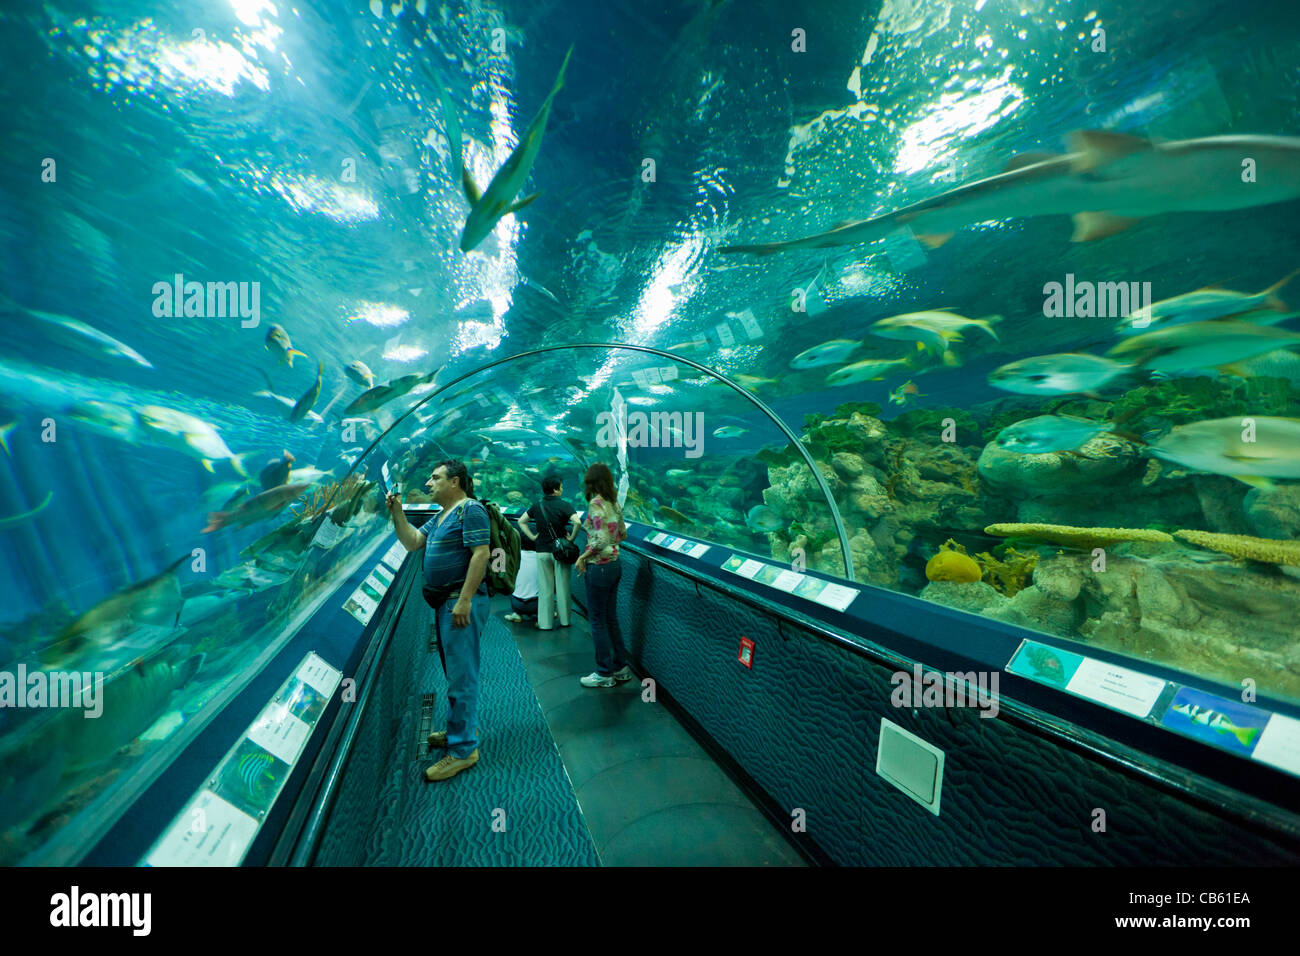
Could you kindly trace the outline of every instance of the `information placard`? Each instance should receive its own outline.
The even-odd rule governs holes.
[[[772,583],[774,587],[792,594],[803,579],[803,575],[791,570],[785,570],[780,573]]]
[[[1300,722],[1285,715],[1272,714],[1254,749],[1252,758],[1271,765],[1294,775],[1300,776]]]
[[[813,598],[816,602],[842,612],[846,610],[851,603],[861,593],[856,589],[829,582],[823,582],[823,586],[820,594]]]
[[[141,861],[148,866],[239,866],[305,747],[306,743],[343,675],[314,653],[309,653],[222,759],[204,785],[187,803]]]
[[[1148,716],[1166,685],[1166,681],[1120,666],[1084,657],[1065,687],[1070,692],[1140,718]]]

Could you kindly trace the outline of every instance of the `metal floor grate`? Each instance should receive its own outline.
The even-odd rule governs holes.
[[[431,692],[422,696],[420,718],[417,729],[418,733],[413,743],[413,752],[412,761],[423,765],[427,760],[430,750],[427,741],[428,736],[433,730],[432,724],[436,701],[436,695]]]

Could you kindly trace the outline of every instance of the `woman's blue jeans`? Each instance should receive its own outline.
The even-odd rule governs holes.
[[[608,676],[627,665],[627,657],[617,619],[617,592],[621,576],[621,562],[617,560],[604,564],[589,563],[586,572],[587,602],[588,618],[594,642],[597,672],[603,676]]]

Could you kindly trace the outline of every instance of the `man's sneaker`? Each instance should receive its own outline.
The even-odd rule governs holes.
[[[445,780],[476,764],[479,758],[479,753],[477,749],[467,757],[459,758],[448,755],[426,770],[425,775],[430,782]]]
[[[509,622],[514,623],[518,623],[522,622],[522,616],[517,613],[512,613],[505,615],[504,619]]]
[[[444,729],[439,731],[435,731],[429,734],[427,740],[430,748],[447,748],[447,733]],[[476,740],[480,734],[476,728],[475,734]]]
[[[614,676],[604,676],[596,672],[594,672],[580,679],[582,686],[590,688],[601,688],[614,687],[618,682]]]
[[[612,676],[615,681],[622,683],[632,679],[633,675],[630,669],[630,667],[625,665],[624,667],[614,672]]]

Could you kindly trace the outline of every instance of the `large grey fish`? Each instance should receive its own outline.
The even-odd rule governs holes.
[[[445,365],[427,375],[412,374],[395,379],[386,384],[377,386],[365,392],[344,409],[344,415],[351,415],[375,410],[388,402],[409,392],[419,385],[433,383]]]
[[[57,331],[66,342],[83,350],[92,349],[96,352],[128,360],[146,368],[153,368],[152,364],[134,349],[118,340],[78,320],[66,316],[28,309],[20,309],[26,314],[44,323],[50,328]]]
[[[66,662],[89,644],[106,644],[145,624],[176,625],[183,601],[176,570],[192,556],[187,554],[156,575],[131,585],[96,604],[64,628],[52,643],[41,652],[41,662],[50,668]]]
[[[1270,487],[1273,479],[1300,479],[1300,419],[1268,416],[1232,416],[1174,427],[1169,434],[1149,446],[1151,454],[1192,469],[1230,476],[1253,486]]]
[[[209,533],[229,526],[242,527],[274,516],[306,490],[310,486],[304,483],[283,485],[260,493],[240,503],[234,510],[227,512],[213,512],[208,515],[208,523],[201,533]]]
[[[995,387],[1022,394],[1039,395],[1051,395],[1093,392],[1132,368],[1111,359],[1084,353],[1061,353],[1028,358],[1001,366],[989,374],[989,383]]]
[[[462,233],[460,248],[465,252],[472,250],[490,234],[498,221],[507,214],[520,210],[538,197],[537,192],[516,202],[514,197],[521,191],[540,150],[543,137],[554,99],[562,87],[566,70],[573,49],[572,45],[567,52],[553,86],[544,103],[518,144],[481,195],[467,168],[463,168],[463,187],[472,207]]]
[[[905,226],[930,248],[942,245],[957,230],[973,223],[1050,214],[1071,214],[1075,222],[1074,242],[1101,238],[1127,228],[1142,217],[1172,212],[1213,212],[1248,208],[1300,198],[1300,138],[1264,136],[1221,136],[1157,144],[1139,137],[1103,131],[1084,131],[1070,136],[1072,152],[1064,155],[1033,153],[1013,158],[1004,173],[950,190],[940,195],[870,219],[845,223],[812,236],[781,242],[722,246],[718,252],[768,254],[802,248],[824,248],[879,240]],[[1256,161],[1257,181],[1242,182],[1242,160],[1248,156]]]
[[[1210,287],[1166,299],[1134,312],[1120,320],[1115,329],[1118,335],[1133,335],[1174,325],[1228,318],[1270,325],[1294,316],[1287,314],[1285,305],[1276,292],[1293,279],[1300,271],[1296,270],[1261,292],[1252,294]]]
[[[1219,368],[1276,350],[1300,344],[1300,333],[1242,322],[1219,320],[1177,325],[1125,339],[1106,353],[1136,363],[1150,370],[1167,372],[1205,368]]]

